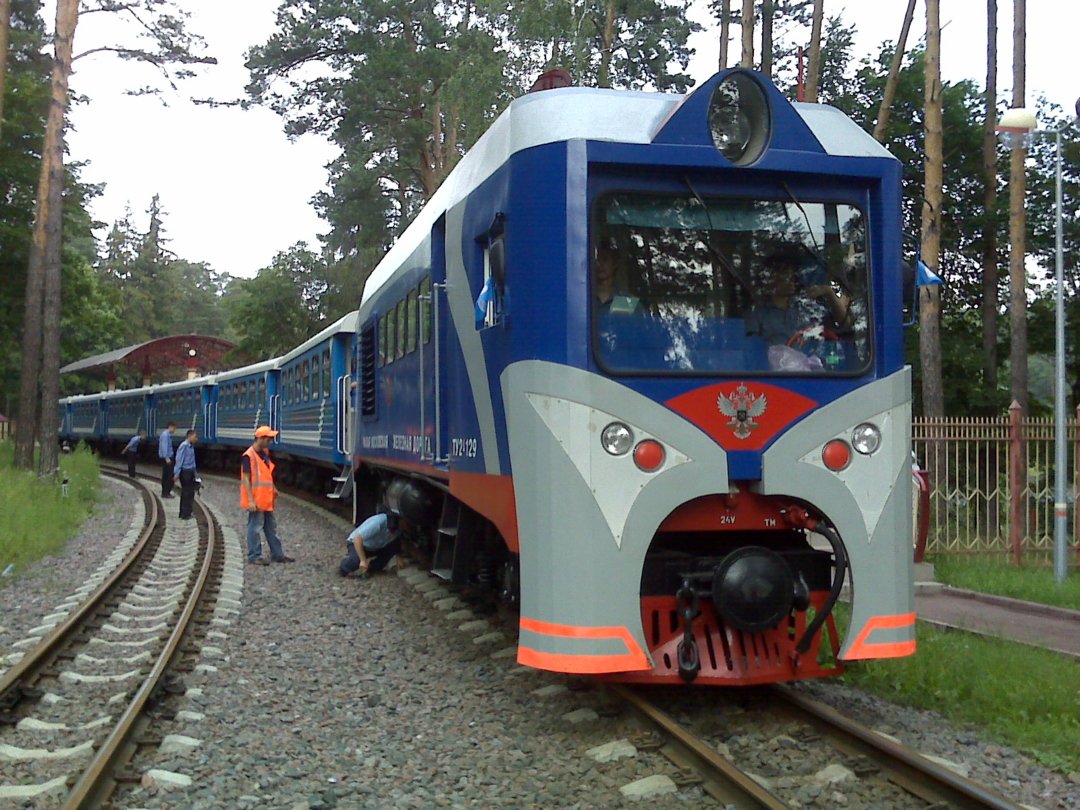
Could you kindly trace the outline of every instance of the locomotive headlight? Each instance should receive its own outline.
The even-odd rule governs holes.
[[[625,455],[631,448],[633,444],[633,433],[627,425],[618,422],[614,422],[605,427],[601,435],[601,443],[606,452],[615,456]]]
[[[748,165],[759,158],[769,140],[771,126],[769,109],[765,94],[760,85],[749,74],[733,72],[717,85],[711,99],[708,113],[709,125],[714,144],[723,156],[737,165]]]
[[[852,447],[861,454],[866,455],[870,455],[877,451],[881,443],[881,434],[879,429],[874,425],[870,423],[862,423],[855,427],[852,434],[851,441]]]

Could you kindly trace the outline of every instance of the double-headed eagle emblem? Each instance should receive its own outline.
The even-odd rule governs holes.
[[[730,398],[721,393],[718,398],[717,407],[722,415],[731,418],[725,426],[733,429],[736,438],[745,439],[751,435],[751,431],[760,426],[754,419],[764,414],[767,406],[767,401],[764,394],[756,395],[750,392],[744,384],[740,383],[734,393]]]

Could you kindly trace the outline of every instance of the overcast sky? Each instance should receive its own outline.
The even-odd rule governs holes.
[[[251,277],[279,252],[304,239],[315,248],[318,234],[326,230],[309,201],[325,184],[325,167],[337,151],[322,139],[308,135],[291,144],[282,133],[281,119],[268,110],[198,107],[185,99],[193,97],[240,98],[247,79],[243,55],[248,46],[264,42],[274,30],[274,14],[280,0],[183,0],[182,5],[191,13],[190,28],[204,36],[219,65],[201,70],[200,77],[183,83],[179,93],[166,94],[167,106],[152,97],[125,97],[124,90],[154,82],[153,73],[100,53],[77,62],[71,88],[90,99],[73,110],[68,141],[72,159],[89,162],[82,175],[87,182],[105,183],[105,192],[92,208],[95,217],[109,226],[130,208],[135,226],[143,231],[150,198],[159,193],[171,249],[183,259],[208,262],[215,270]],[[1080,16],[1077,3],[1028,4],[1028,104],[1040,93],[1070,111],[1080,91],[1080,80],[1072,41]],[[982,87],[985,71],[985,0],[953,0],[942,3],[942,66],[946,81],[972,77]],[[825,0],[826,15],[838,14],[859,27],[858,54],[875,51],[880,43],[897,37],[906,0]],[[76,53],[117,39],[115,15],[94,14],[81,18],[76,35]],[[1011,89],[1011,1],[999,0],[999,93]],[[698,52],[690,67],[698,84],[715,73],[718,47],[716,30],[709,30],[691,40]],[[920,2],[909,45],[922,34],[924,8]],[[694,18],[711,26],[704,0],[696,0]],[[731,51],[736,57],[739,48],[738,29],[734,29]]]

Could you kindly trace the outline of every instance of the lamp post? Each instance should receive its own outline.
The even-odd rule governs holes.
[[[1056,583],[1063,583],[1067,576],[1067,528],[1068,506],[1066,490],[1066,438],[1065,333],[1063,257],[1062,168],[1061,134],[1078,119],[1074,118],[1053,129],[1037,130],[1035,112],[1025,108],[1014,108],[1006,111],[1001,118],[997,129],[1014,137],[1027,137],[1037,135],[1053,135],[1055,139],[1055,169],[1056,237],[1055,276],[1055,468],[1054,503],[1054,574]],[[1080,98],[1076,104],[1076,115],[1080,118]]]

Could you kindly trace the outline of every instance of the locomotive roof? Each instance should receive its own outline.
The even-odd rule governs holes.
[[[435,221],[489,177],[515,153],[543,144],[579,139],[646,144],[651,142],[666,121],[695,90],[682,94],[672,94],[579,87],[569,87],[527,94],[512,101],[461,160],[372,272],[365,285],[361,308],[429,236]],[[828,154],[837,156],[893,158],[889,152],[838,109],[822,104],[796,103],[792,105]]]

